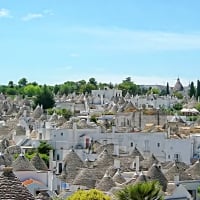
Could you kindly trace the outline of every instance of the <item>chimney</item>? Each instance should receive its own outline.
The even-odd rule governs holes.
[[[113,154],[116,156],[119,156],[119,145],[118,144],[114,144],[114,150]]]
[[[50,150],[49,153],[49,169],[52,170],[53,170],[53,150]]]
[[[171,133],[171,129],[169,125],[167,132],[167,137],[169,140]]]
[[[175,174],[174,177],[174,183],[177,185],[179,182],[179,174]]]
[[[141,114],[142,110],[140,108],[139,110],[139,128],[141,131]]]
[[[113,124],[112,129],[112,133],[115,133],[116,128]]]
[[[114,161],[114,168],[116,169],[120,169],[120,160],[116,159]]]
[[[139,172],[139,156],[136,156],[135,158],[136,168],[136,172]]]

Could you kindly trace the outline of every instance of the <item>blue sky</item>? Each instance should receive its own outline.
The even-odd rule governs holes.
[[[25,77],[30,82],[35,81],[41,84],[59,84],[69,80],[76,81],[93,77],[99,82],[106,82],[119,83],[127,77],[131,77],[134,82],[138,84],[167,84],[174,85],[178,76],[184,85],[188,85],[192,81],[196,82],[200,77],[200,25],[199,21],[200,17],[200,0],[194,0],[190,1],[186,0],[113,0],[24,0],[16,1],[0,0],[0,84],[7,84],[11,80],[17,83],[19,79]]]

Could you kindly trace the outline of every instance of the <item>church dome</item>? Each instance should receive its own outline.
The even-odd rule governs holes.
[[[176,83],[174,87],[174,91],[183,91],[184,89],[182,83],[181,83],[179,78],[178,78]]]

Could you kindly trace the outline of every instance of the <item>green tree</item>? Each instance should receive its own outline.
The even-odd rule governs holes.
[[[13,88],[14,88],[14,82],[13,81],[9,81],[8,83],[8,87]]]
[[[66,82],[60,86],[60,94],[66,94],[67,95],[74,92],[77,92],[77,84],[75,82],[71,81],[68,81]]]
[[[93,90],[96,90],[97,89],[95,85],[90,83],[87,83],[87,84],[82,87],[81,86],[81,90],[83,93],[87,93],[86,92],[90,94],[91,94],[92,89]]]
[[[126,186],[126,187],[116,193],[117,200],[162,200],[163,198],[163,196],[161,194],[161,188],[160,184],[156,181],[151,181],[147,182],[142,182],[135,184]]]
[[[45,85],[41,88],[41,89],[39,93],[37,94],[35,100],[34,98],[34,102],[35,106],[39,105],[43,105],[43,108],[46,109],[51,108],[53,107],[55,103],[53,94],[51,90]]]
[[[53,148],[53,147],[45,141],[40,141],[40,144],[37,149],[38,153],[43,154],[49,155],[49,151],[54,149]]]
[[[60,88],[60,86],[56,84],[53,89],[54,94],[57,94],[59,92]]]
[[[194,96],[195,97],[196,92],[193,81],[192,81],[190,85],[189,94],[190,98]]]
[[[180,103],[177,103],[173,105],[173,107],[176,111],[180,111],[183,107],[184,106]]]
[[[6,94],[9,95],[17,95],[18,92],[16,88],[13,88],[11,87],[6,89]]]
[[[0,93],[1,93],[5,94],[6,92],[7,86],[3,85],[1,85],[0,88]]]
[[[160,90],[157,88],[150,88],[152,89],[148,91],[147,94],[160,94]]]
[[[26,78],[22,78],[18,81],[18,85],[21,87],[22,87],[26,86],[28,82]]]
[[[200,81],[198,79],[197,81],[197,85],[196,96],[197,101],[198,100],[200,96]]]
[[[169,83],[167,82],[166,90],[166,94],[169,95],[170,93],[169,87]]]
[[[69,197],[68,196],[67,200],[111,200],[111,198],[107,195],[100,191],[95,189],[90,189],[92,190],[79,190],[77,191]]]
[[[72,114],[71,110],[67,109],[56,109],[55,111],[58,115],[62,115],[66,120],[69,120],[72,115],[73,117],[73,112]]]
[[[97,80],[96,82],[95,78],[90,78],[89,81],[89,83],[93,85],[97,88]]]
[[[174,95],[175,96],[179,99],[183,99],[183,97],[182,93],[181,93],[177,91],[173,93]]]
[[[41,92],[41,88],[37,85],[36,86],[31,84],[27,84],[29,85],[24,86],[23,91],[24,95],[27,95],[28,97],[32,97],[40,93]]]
[[[132,82],[130,77],[128,77],[124,80],[123,81],[123,82],[118,85],[118,89],[122,90],[123,96],[126,95],[127,92],[129,92],[129,94],[134,95],[138,94],[139,89],[139,85],[138,87],[135,83]]]
[[[195,106],[195,107],[200,113],[200,103],[197,103]]]
[[[162,89],[160,93],[160,96],[164,96],[168,94],[167,93],[165,89]]]

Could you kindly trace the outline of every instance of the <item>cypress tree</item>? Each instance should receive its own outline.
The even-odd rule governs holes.
[[[193,81],[192,81],[190,85],[189,95],[191,99],[192,96],[195,96],[195,92],[196,93]]]
[[[197,90],[196,95],[197,101],[200,96],[200,81],[198,79],[197,82]]]
[[[170,94],[169,89],[169,85],[167,81],[166,92],[167,95]]]

